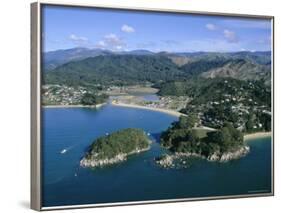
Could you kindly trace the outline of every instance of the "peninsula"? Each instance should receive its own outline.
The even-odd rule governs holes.
[[[89,151],[85,155],[80,162],[81,167],[89,167],[93,168],[97,167],[101,167],[118,163],[122,162],[126,160],[128,156],[134,154],[149,150],[150,146],[150,141],[146,135],[145,132],[139,129],[131,128],[127,128],[129,129],[124,129],[105,136],[99,138],[94,141],[90,147]]]
[[[184,157],[200,157],[211,161],[226,162],[230,160],[237,159],[246,155],[250,150],[250,149],[245,143],[243,139],[243,135],[240,131],[233,127],[232,123],[225,123],[221,129],[216,130],[212,131],[208,131],[205,135],[200,137],[198,134],[198,130],[194,129],[194,127],[198,121],[196,116],[190,115],[186,117],[180,117],[179,121],[172,124],[172,125],[169,129],[162,133],[161,138],[161,145],[169,150],[173,154],[161,156],[155,160],[160,166],[167,167],[174,167],[174,160]]]

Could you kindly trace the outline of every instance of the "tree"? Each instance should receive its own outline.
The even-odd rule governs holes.
[[[262,113],[259,115],[260,124],[261,123],[265,131],[271,131],[271,116],[270,114]]]
[[[187,116],[180,116],[179,121],[176,123],[175,124],[176,128],[182,128],[180,129],[187,128],[193,128],[198,121],[199,120],[197,116],[195,116],[197,115],[192,113]]]
[[[216,148],[219,146],[221,152],[231,151],[231,149],[234,149],[238,147],[239,146],[243,145],[243,136],[241,132],[239,130],[235,129],[231,123],[225,123],[223,127],[220,130],[212,132],[207,133],[207,137],[205,140],[209,145],[210,143],[212,149]]]
[[[108,97],[108,96],[103,94],[101,95],[97,95],[93,93],[85,93],[82,98],[81,100],[81,104],[86,105],[94,105],[99,104],[105,102]]]
[[[145,133],[140,129],[130,128],[126,129],[120,130],[109,135],[98,138],[94,141],[90,147],[90,151],[86,157],[91,158],[96,158],[103,159],[116,157],[118,154],[122,153],[129,154],[129,153],[137,150],[144,149],[149,147],[149,140]]]
[[[246,122],[245,126],[246,124],[246,131],[248,132],[252,132],[254,128],[254,123],[252,119],[250,119]]]

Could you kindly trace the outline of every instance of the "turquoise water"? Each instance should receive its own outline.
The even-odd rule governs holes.
[[[158,144],[160,132],[166,129],[177,118],[163,113],[141,109],[125,108],[108,105],[98,110],[82,108],[65,109],[61,108],[55,109],[43,108],[43,187],[43,206],[76,205],[134,201],[155,200],[179,198],[189,198],[210,196],[235,195],[257,193],[268,193],[271,189],[271,138],[266,138],[249,141],[251,151],[245,158],[226,163],[214,163],[193,159],[189,168],[185,169],[162,169],[155,164],[153,159],[164,151]],[[102,169],[87,169],[79,167],[79,161],[93,140],[108,133],[127,127],[134,127],[141,128],[150,133],[153,141],[152,148],[147,152],[130,157],[127,162]],[[65,154],[60,152],[65,149]]]

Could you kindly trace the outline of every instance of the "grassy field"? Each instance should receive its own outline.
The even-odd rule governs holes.
[[[196,135],[197,137],[202,138],[206,137],[208,132],[210,132],[210,130],[209,130],[198,128],[192,130],[196,133]]]

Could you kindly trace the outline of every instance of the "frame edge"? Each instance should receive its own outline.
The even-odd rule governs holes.
[[[30,157],[31,165],[31,176],[30,208],[34,210],[40,211],[41,209],[41,159],[40,132],[40,112],[40,97],[39,99],[40,91],[40,56],[40,42],[39,38],[40,34],[40,3],[35,2],[31,4],[31,65],[31,113],[31,153]]]

